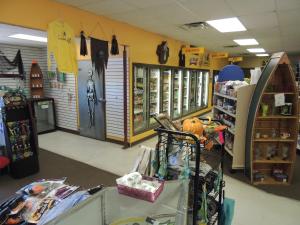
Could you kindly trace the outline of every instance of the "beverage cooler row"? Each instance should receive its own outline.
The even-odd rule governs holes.
[[[200,110],[208,106],[209,73],[207,70],[185,69],[177,67],[171,67],[137,64],[133,64],[133,71],[134,75],[133,84],[133,109],[134,131],[135,134],[139,133],[157,126],[156,121],[151,116],[155,114],[164,113],[174,120]]]

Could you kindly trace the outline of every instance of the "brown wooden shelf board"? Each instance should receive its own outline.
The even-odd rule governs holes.
[[[258,163],[256,164],[262,163],[277,164],[277,163],[280,164],[290,164],[294,163],[290,160],[283,160],[279,157],[275,157],[270,160],[264,159],[254,160],[253,163]]]
[[[263,94],[268,95],[279,94],[283,93],[284,94],[293,95],[296,93],[294,92],[266,92]]]
[[[296,119],[299,117],[295,116],[287,116],[279,115],[275,115],[273,116],[267,116],[265,117],[261,116],[257,117],[257,119]]]
[[[265,177],[264,181],[254,181],[253,184],[256,185],[290,185],[290,183],[288,182],[283,182],[277,181],[272,177],[268,175],[265,175]]]
[[[254,142],[295,142],[295,140],[293,139],[289,139],[273,138],[261,138],[257,139],[254,139]]]

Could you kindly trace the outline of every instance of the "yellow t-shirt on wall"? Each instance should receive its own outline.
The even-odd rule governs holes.
[[[48,26],[48,68],[50,71],[51,65],[51,61],[50,57],[53,52],[53,54],[57,65],[58,71],[66,73],[71,73],[77,75],[78,71],[78,68],[76,54],[76,48],[73,29],[66,23],[59,21],[52,21]]]

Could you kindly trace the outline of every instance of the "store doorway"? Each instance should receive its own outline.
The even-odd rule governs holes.
[[[105,141],[106,137],[106,118],[105,111],[106,113],[105,86],[105,79],[103,75],[99,75],[94,69],[90,60],[82,60],[78,62],[78,83],[79,117],[79,129],[80,135]]]

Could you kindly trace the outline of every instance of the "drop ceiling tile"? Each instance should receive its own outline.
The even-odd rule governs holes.
[[[299,26],[300,20],[300,14],[298,9],[294,10],[293,8],[293,10],[281,11],[278,12],[279,25],[282,26],[284,26],[294,24],[298,26]]]
[[[253,15],[240,16],[239,18],[240,20],[244,25],[247,29],[267,28],[279,26],[278,25],[278,22],[277,17],[275,12],[266,12],[268,13],[251,14]]]
[[[178,0],[179,3],[184,7],[188,9],[198,16],[198,21],[204,21],[217,19],[226,18],[234,16],[234,14],[232,11],[225,2],[224,0]]]
[[[126,3],[121,0],[105,0],[98,2],[94,2],[86,4],[82,6],[80,6],[80,8],[93,12],[99,15],[109,15],[117,13],[127,12],[131,10],[137,9],[136,7],[127,3]]]
[[[276,37],[280,37],[280,31],[279,27],[272,27],[274,28],[261,29],[263,28],[257,29],[249,29],[248,31],[252,36],[254,38],[261,38]]]
[[[175,0],[122,0],[125,2],[135,6],[136,7],[141,9],[146,8],[147,8],[155,6],[166,5],[161,7],[167,7],[168,4],[174,4],[175,2]]]
[[[188,31],[196,35],[197,36],[207,38],[213,39],[211,40],[218,38],[223,38],[224,36],[223,34],[212,28],[209,28],[205,29],[192,29]]]
[[[225,0],[237,16],[246,15],[252,15],[256,13],[271,12],[275,10],[275,4],[274,0],[229,0]]]
[[[300,49],[300,45],[299,38],[297,37],[282,37],[283,44],[283,48],[285,48],[282,50],[289,52],[298,52]]]
[[[151,13],[145,13],[140,10],[134,10],[127,12],[123,13],[113,14],[109,16],[111,18],[119,21],[128,23],[135,26],[141,26],[145,25],[145,26],[149,25],[158,26],[164,25],[162,26],[169,25],[168,23],[162,24],[161,22],[158,18],[154,17],[153,16]]]
[[[58,2],[69,5],[76,6],[82,6],[90,3],[102,1],[106,1],[104,0],[55,0]]]
[[[295,36],[293,37],[297,36],[299,39],[300,41],[300,29],[299,29],[294,25],[289,25],[285,26],[282,26],[281,29],[281,35],[284,36],[291,37]]]
[[[300,8],[300,1],[298,0],[276,0],[276,6],[278,7],[276,7],[278,11],[287,10],[295,9],[296,8]]]
[[[162,23],[168,23],[180,25],[187,23],[193,22],[197,19],[196,15],[187,9],[181,6],[179,3],[175,2],[174,4],[169,5],[166,7],[157,6],[145,9],[146,10],[152,12],[153,16],[158,18],[160,19]]]

